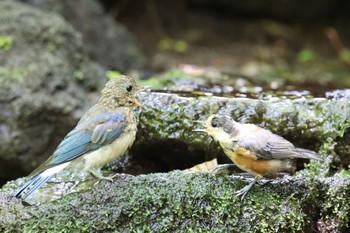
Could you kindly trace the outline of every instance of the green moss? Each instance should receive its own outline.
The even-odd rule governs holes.
[[[82,70],[76,70],[75,72],[74,70],[73,77],[79,80],[84,80],[84,74]]]
[[[14,67],[6,67],[0,66],[0,82],[2,82],[8,80],[13,80],[18,82],[22,82],[25,81],[25,78],[28,73],[28,71],[26,68]]]
[[[324,220],[336,222],[340,228],[347,229],[348,218],[346,214],[349,209],[348,199],[349,189],[349,181],[337,181],[338,186],[334,187],[335,180],[326,180],[294,178],[286,178],[282,180],[259,181],[242,202],[234,193],[245,186],[250,180],[245,181],[236,177],[198,173],[193,174],[177,171],[167,173],[135,176],[121,175],[112,183],[103,181],[90,190],[71,194],[52,203],[48,203],[37,206],[23,207],[18,203],[7,204],[4,211],[11,214],[15,208],[21,211],[16,213],[18,222],[9,222],[10,214],[1,219],[0,223],[9,231],[17,229],[24,229],[28,232],[48,231],[73,232],[109,231],[128,232],[299,232],[303,231],[310,232],[314,227],[314,221],[321,213]]]
[[[326,181],[327,186],[325,186],[326,190],[325,191],[325,202],[322,209],[322,220],[325,224],[327,226],[328,230],[332,230],[337,229],[340,231],[346,231],[345,229],[349,227],[350,200],[349,202],[350,191],[348,187],[350,186],[350,176],[343,176],[337,175]]]
[[[50,41],[45,44],[45,48],[50,52],[54,52],[58,49],[58,45]]]
[[[0,37],[0,50],[7,51],[11,49],[13,42],[14,39],[13,36],[9,35],[3,35],[1,36]]]
[[[338,175],[348,178],[350,178],[350,167],[346,170],[342,170],[342,171],[338,173]]]

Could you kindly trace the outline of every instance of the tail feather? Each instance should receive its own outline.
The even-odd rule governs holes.
[[[16,193],[12,195],[23,200],[25,199],[35,191],[45,184],[47,181],[51,179],[54,174],[52,174],[48,176],[43,176],[42,173],[39,173],[32,178],[19,189],[16,192]]]
[[[295,148],[297,153],[298,152],[301,155],[300,158],[313,159],[321,161],[323,160],[316,152],[306,149],[299,148]]]
[[[291,174],[292,174],[296,171],[296,167],[295,160],[291,159],[280,160],[282,166],[280,168],[278,172],[285,172]]]
[[[35,175],[26,183],[16,191],[13,195],[14,196],[22,200],[26,199],[31,194],[42,186],[48,181],[57,173],[62,170],[69,165],[70,162],[67,162],[54,167],[52,167]]]

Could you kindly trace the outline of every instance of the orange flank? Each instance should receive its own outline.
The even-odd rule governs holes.
[[[264,177],[268,177],[273,178],[277,177],[277,173],[288,169],[288,164],[284,164],[288,161],[280,160],[257,160],[255,156],[253,157],[251,153],[243,148],[239,148],[234,151],[227,150],[225,151],[229,158],[242,170],[250,173],[254,175],[258,179]]]

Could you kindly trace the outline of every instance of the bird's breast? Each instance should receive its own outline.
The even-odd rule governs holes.
[[[118,158],[125,153],[128,148],[132,145],[135,139],[136,135],[136,130],[132,130],[126,132],[122,134],[116,139],[112,143],[105,145],[98,149],[84,155],[72,166],[77,167],[84,170],[95,169],[99,168],[114,160]]]

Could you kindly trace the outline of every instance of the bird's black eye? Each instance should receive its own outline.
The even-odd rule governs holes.
[[[127,86],[126,90],[129,92],[131,92],[133,88],[130,84],[129,86]]]
[[[217,118],[213,118],[211,124],[211,126],[215,128],[216,127],[218,126]]]

